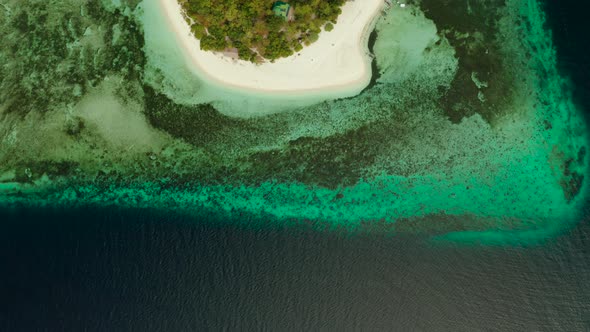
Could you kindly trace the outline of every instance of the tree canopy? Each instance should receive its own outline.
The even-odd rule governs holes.
[[[341,12],[341,7],[346,0],[282,0],[289,3],[293,12],[293,20],[287,20],[274,14],[272,8],[276,0],[182,0],[182,5],[189,19],[193,33],[201,42],[201,49],[211,51],[221,51],[231,49],[236,49],[240,59],[257,62],[267,59],[272,60],[289,56],[318,39],[321,29],[324,25],[327,31],[331,30]]]

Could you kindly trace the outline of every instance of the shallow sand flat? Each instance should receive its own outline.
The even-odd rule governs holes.
[[[176,0],[158,0],[158,4],[169,26],[175,33],[176,40],[191,70],[202,79],[240,90],[265,92],[279,95],[324,90],[330,90],[330,95],[337,91],[342,91],[342,96],[349,96],[358,93],[369,83],[371,76],[371,57],[368,52],[367,43],[369,33],[384,4],[383,0],[361,0],[347,2],[344,6],[333,31],[321,33],[319,40],[291,57],[257,65],[245,61],[235,60],[215,53],[202,51],[196,38],[191,34],[190,29],[183,16],[180,6]]]

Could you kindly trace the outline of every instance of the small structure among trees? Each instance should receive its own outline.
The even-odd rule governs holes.
[[[272,5],[272,10],[275,15],[279,17],[281,17],[286,20],[288,20],[292,9],[291,5],[285,2],[281,1],[277,1]]]

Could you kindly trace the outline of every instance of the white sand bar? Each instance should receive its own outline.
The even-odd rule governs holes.
[[[329,90],[331,95],[338,95],[340,90],[343,96],[359,92],[370,83],[372,60],[367,47],[369,35],[384,5],[384,0],[354,0],[346,2],[332,32],[321,32],[319,40],[293,56],[257,65],[246,61],[232,59],[217,53],[201,51],[198,41],[192,34],[177,0],[157,0],[170,27],[175,33],[177,41],[190,68],[202,79],[228,87],[246,91],[257,91],[279,95],[286,94],[290,95],[313,91],[317,92]]]

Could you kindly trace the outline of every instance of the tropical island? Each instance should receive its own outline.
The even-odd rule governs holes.
[[[386,4],[385,0],[282,0],[155,0],[147,2],[145,18],[154,28],[156,46],[152,46],[154,61],[164,61],[177,71],[176,76],[195,75],[205,86],[215,90],[217,95],[222,96],[231,90],[246,93],[255,93],[259,96],[286,97],[292,100],[321,100],[354,96],[359,93],[369,84],[372,74],[371,64],[373,57],[368,48],[369,37]]]
[[[201,50],[223,52],[228,55],[252,62],[261,62],[265,59],[272,60],[290,56],[319,39],[322,28],[326,31],[332,31],[338,17],[342,12],[341,8],[346,0],[287,0],[283,1],[265,0],[185,0],[180,3],[184,10],[193,33],[200,41]]]

